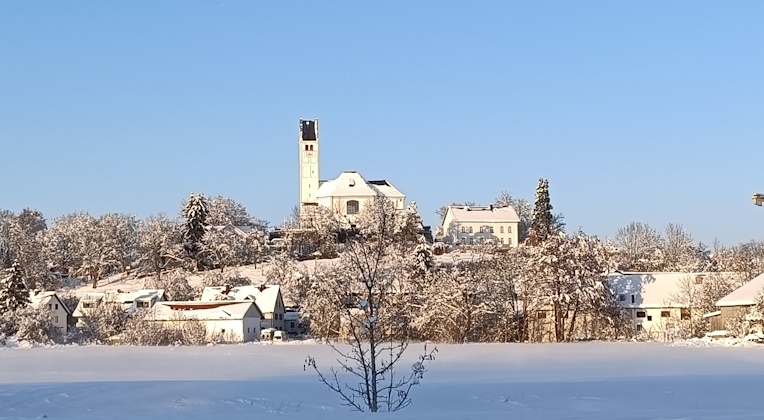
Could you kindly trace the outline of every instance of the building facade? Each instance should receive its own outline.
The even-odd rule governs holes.
[[[510,206],[449,206],[443,219],[442,225],[443,241],[455,245],[460,244],[464,245],[477,244],[490,241],[499,245],[514,247],[518,246],[518,233],[520,220],[515,210]]]

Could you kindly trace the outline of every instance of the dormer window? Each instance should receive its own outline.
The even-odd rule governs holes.
[[[349,181],[348,185],[351,187],[355,186],[355,180],[351,178]]]

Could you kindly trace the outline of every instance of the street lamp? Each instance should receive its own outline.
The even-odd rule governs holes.
[[[753,197],[753,201],[756,206],[762,206],[762,205],[764,202],[764,194],[758,193],[754,193],[752,199]]]

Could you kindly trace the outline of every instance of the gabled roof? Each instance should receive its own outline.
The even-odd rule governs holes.
[[[252,285],[229,288],[227,286],[205,287],[202,294],[201,301],[207,302],[231,300],[244,301],[246,300],[255,301],[261,312],[268,313],[274,312],[278,301],[281,300],[281,306],[283,307],[283,300],[281,296],[279,285],[265,285],[257,286]]]
[[[47,304],[53,300],[60,304],[67,314],[71,314],[71,311],[57,295],[55,291],[44,291],[34,290],[29,292],[29,296],[31,305],[35,307],[39,307]]]
[[[262,314],[253,301],[219,301],[211,302],[189,301],[181,301],[177,302],[159,302],[150,309],[149,315],[150,319],[160,321],[175,321],[179,319],[195,319],[203,321],[210,320],[240,320],[249,317],[254,317],[262,319]]]
[[[716,305],[720,307],[735,306],[743,306],[754,305],[756,300],[757,296],[764,293],[764,273],[762,273],[718,301]]]
[[[708,276],[708,273],[651,272],[612,274],[608,276],[608,282],[616,296],[625,294],[625,300],[619,302],[623,308],[676,308],[687,307],[687,304],[681,301],[682,286],[689,283],[690,287],[695,287],[695,276]],[[632,304],[632,295],[635,299]]]
[[[449,206],[448,211],[452,213],[454,222],[521,222],[515,210],[510,206]]]
[[[333,197],[344,197],[353,196],[372,197],[381,194],[389,198],[405,198],[404,194],[387,181],[383,180],[373,181],[368,181],[357,172],[353,171],[347,171],[342,173],[335,179],[321,183],[316,193],[316,198]]]
[[[240,236],[245,237],[252,232],[253,228],[250,226],[238,226],[231,224],[223,225],[207,226],[206,228],[209,230],[213,230],[217,232],[226,231],[230,231]]]

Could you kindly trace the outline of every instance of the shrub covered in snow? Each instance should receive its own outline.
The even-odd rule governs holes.
[[[193,300],[194,296],[194,290],[190,285],[187,279],[186,272],[182,270],[175,270],[160,277],[154,276],[148,277],[144,282],[144,289],[163,289],[167,300],[180,301]]]

